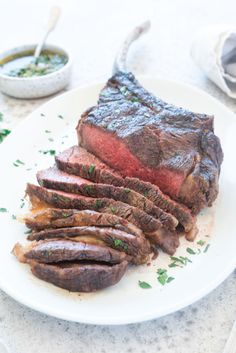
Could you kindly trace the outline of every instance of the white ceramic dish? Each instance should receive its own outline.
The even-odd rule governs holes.
[[[41,76],[23,78],[25,77],[14,77],[5,75],[0,72],[0,91],[3,93],[16,98],[30,99],[44,97],[55,93],[61,90],[68,85],[70,79],[72,64],[72,60],[71,55],[65,50],[59,47],[54,45],[46,44],[43,49],[49,50],[53,52],[62,54],[68,57],[68,62],[60,69],[49,74]],[[7,57],[20,53],[30,51],[35,49],[36,45],[25,45],[14,48],[4,52],[0,56],[0,61]]]
[[[21,303],[41,312],[63,319],[93,324],[127,324],[156,318],[176,311],[196,301],[214,289],[234,270],[236,263],[235,253],[236,245],[235,229],[236,181],[235,174],[236,159],[235,155],[236,145],[236,120],[234,114],[209,95],[193,87],[180,83],[157,79],[141,79],[144,86],[165,100],[191,109],[195,111],[215,114],[215,130],[221,139],[225,155],[220,182],[220,193],[214,207],[204,210],[198,220],[200,231],[199,238],[210,244],[209,250],[204,252],[205,247],[182,240],[177,255],[187,256],[193,261],[185,267],[169,269],[168,273],[176,279],[163,287],[157,280],[156,269],[167,268],[171,258],[163,253],[149,266],[141,266],[130,268],[128,272],[118,284],[106,290],[90,294],[71,293],[39,280],[31,274],[28,266],[17,262],[11,252],[13,245],[18,241],[25,241],[25,227],[12,219],[11,215],[24,211],[21,200],[23,196],[26,182],[35,180],[35,171],[53,163],[53,157],[41,154],[39,150],[55,149],[59,151],[76,143],[75,126],[80,115],[86,108],[96,103],[102,85],[99,84],[73,90],[50,101],[31,114],[5,141],[0,148],[1,181],[0,188],[0,207],[8,208],[8,213],[0,213],[2,234],[0,238],[0,288]],[[152,284],[152,289],[141,289],[138,284],[139,280]],[[191,255],[186,252],[187,246],[197,251],[201,249],[201,254]],[[12,164],[18,159],[26,164],[16,167]],[[50,135],[55,141],[49,141]],[[52,133],[45,133],[46,129]]]

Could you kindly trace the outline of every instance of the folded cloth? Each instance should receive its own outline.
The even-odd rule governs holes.
[[[209,78],[229,96],[236,99],[236,28],[228,26],[217,25],[217,26],[206,27],[199,31],[193,41],[191,51],[191,55],[196,64],[202,69]]]

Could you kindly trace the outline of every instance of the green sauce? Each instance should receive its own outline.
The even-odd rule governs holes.
[[[25,78],[30,77],[43,76],[54,72],[60,69],[65,66],[68,61],[68,57],[62,54],[49,52],[50,51],[43,51],[39,57],[35,59],[32,52],[23,52],[11,57],[6,58],[0,62],[0,72],[5,75],[13,77]]]

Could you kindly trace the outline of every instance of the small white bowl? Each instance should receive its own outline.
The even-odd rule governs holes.
[[[66,64],[61,68],[51,73],[42,76],[28,77],[16,77],[8,76],[0,72],[0,91],[3,93],[16,98],[30,99],[44,97],[50,95],[59,91],[63,89],[69,82],[71,74],[72,62],[71,56],[68,52],[63,49],[59,47],[54,45],[46,44],[43,49],[44,49],[67,56],[68,60]],[[30,51],[34,51],[36,45],[35,44],[31,45],[25,45],[11,49],[0,54],[0,61],[1,61],[10,56],[13,56],[19,53]]]

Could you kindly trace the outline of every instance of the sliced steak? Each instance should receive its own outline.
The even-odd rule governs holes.
[[[115,265],[110,264],[106,264],[75,262],[77,263],[68,262],[53,264],[47,264],[38,262],[34,260],[29,260],[27,261],[31,268],[32,273],[38,278],[53,284],[64,289],[75,292],[90,292],[102,289],[115,284],[123,277],[128,265],[127,260]],[[23,248],[19,247],[13,252],[20,262],[25,262],[25,260]]]
[[[204,114],[197,114],[182,108],[167,103],[157,98],[142,87],[131,73],[117,72],[109,81],[101,93],[98,105],[86,111],[82,116],[77,129],[80,145],[98,157],[110,166],[120,172],[122,176],[136,177],[159,186],[162,191],[191,208],[195,213],[205,206],[211,206],[218,193],[218,181],[223,155],[219,139],[214,134],[213,121],[215,117]]]
[[[94,209],[101,212],[108,213],[116,213],[116,215],[125,219],[132,223],[142,230],[148,237],[151,233],[151,240],[158,245],[159,239],[158,231],[164,232],[167,237],[174,232],[163,227],[160,221],[156,219],[144,212],[134,207],[121,202],[103,198],[99,199],[91,198],[75,194],[66,193],[61,191],[51,190],[31,184],[27,185],[26,193],[30,198],[32,204],[36,203],[38,206],[38,200],[54,207],[63,208],[73,208],[82,210],[85,209]]]
[[[60,238],[69,239],[77,239],[87,243],[94,243],[96,244],[102,241],[108,246],[117,250],[122,251],[133,257],[132,258],[132,263],[138,264],[145,263],[148,259],[151,251],[149,242],[147,240],[144,236],[135,236],[131,234],[109,227],[68,227],[70,228],[48,229],[38,232],[34,232],[28,236],[28,240],[34,240],[38,241],[40,240]]]
[[[31,264],[31,270],[34,275],[38,278],[53,284],[64,289],[74,292],[91,292],[103,289],[118,283],[123,276],[127,268],[128,262],[124,261],[119,264],[113,265],[112,266],[103,264],[85,264],[71,263],[56,265],[39,263],[35,262]]]
[[[94,183],[81,177],[63,172],[56,167],[52,167],[45,170],[39,171],[37,174],[37,178],[40,185],[47,188],[65,191],[95,198],[111,198],[117,201],[123,202],[140,209],[152,216],[159,219],[163,225],[170,229],[174,230],[178,224],[177,219],[156,206],[144,196],[130,189],[106,184]]]
[[[82,148],[77,146],[73,146],[55,157],[58,168],[68,173],[73,174],[92,181],[96,183],[100,183],[113,185],[133,190],[149,199],[151,201],[158,207],[175,216],[187,232],[190,231],[195,223],[195,219],[193,218],[189,209],[173,200],[169,197],[161,192],[157,186],[147,182],[145,182],[136,178],[131,178],[127,177],[123,178],[116,172],[110,168],[93,155]]]
[[[14,247],[13,252],[17,257],[17,252],[22,252],[27,262],[29,260],[34,260],[38,262],[47,263],[53,263],[69,261],[90,261],[105,262],[109,263],[114,264],[120,263],[125,260],[129,261],[130,257],[123,252],[112,249],[106,246],[99,245],[89,244],[83,242],[67,240],[43,240],[45,241],[34,242],[29,244],[28,246],[22,247],[19,243]]]
[[[131,223],[122,218],[112,214],[104,213],[100,213],[95,211],[87,210],[80,211],[75,209],[42,208],[42,209],[34,211],[34,210],[29,214],[25,215],[23,220],[28,227],[33,230],[44,230],[50,228],[77,227],[91,226],[110,227],[134,235],[138,237],[143,237],[142,231],[137,227]]]

